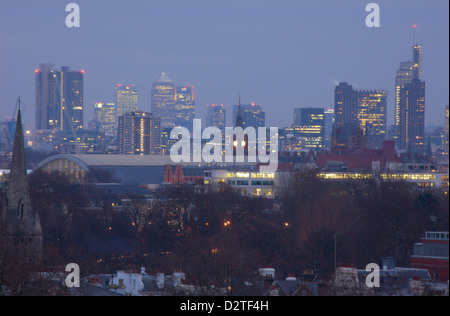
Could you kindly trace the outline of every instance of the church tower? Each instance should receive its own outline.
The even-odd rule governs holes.
[[[23,131],[22,126],[20,104],[20,99],[19,104],[14,141],[13,153],[10,172],[7,195],[7,200],[3,208],[2,217],[3,222],[6,226],[7,232],[17,240],[31,242],[31,248],[38,259],[42,257],[42,231],[38,213],[32,210],[28,184],[25,155]]]
[[[244,156],[248,156],[248,135],[244,133],[244,138],[240,143],[237,139],[235,134],[233,137],[233,155],[236,156],[239,149],[243,147],[243,152]],[[245,129],[242,110],[240,96],[239,94],[239,100],[236,118],[236,121],[235,128],[239,127],[245,130]]]

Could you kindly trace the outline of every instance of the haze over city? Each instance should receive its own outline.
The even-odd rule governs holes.
[[[207,104],[215,103],[224,104],[229,111],[240,95],[244,104],[254,102],[262,105],[266,115],[266,126],[287,126],[292,124],[293,107],[315,107],[334,108],[334,87],[340,82],[348,82],[358,89],[388,89],[388,124],[392,124],[394,115],[394,79],[399,63],[411,59],[413,39],[413,24],[417,25],[414,39],[423,46],[422,77],[427,84],[426,105],[426,125],[443,125],[444,106],[448,104],[449,6],[448,1],[377,1],[381,10],[381,27],[369,29],[365,24],[367,1],[355,5],[355,1],[175,1],[77,1],[81,11],[81,28],[68,28],[65,24],[65,1],[13,1],[1,0],[0,5],[0,110],[2,118],[14,116],[17,97],[21,96],[24,113],[23,121],[29,128],[34,129],[35,101],[35,70],[42,63],[51,63],[77,70],[85,69],[84,114],[86,124],[93,116],[93,106],[96,101],[113,101],[115,84],[136,84],[139,90],[139,109],[151,111],[151,85],[164,71],[177,86],[195,85],[197,117],[204,118]]]

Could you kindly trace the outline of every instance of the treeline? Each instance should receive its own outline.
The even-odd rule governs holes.
[[[281,186],[278,200],[242,197],[226,185],[216,191],[204,190],[191,186],[170,186],[160,192],[152,202],[136,199],[117,209],[115,200],[84,186],[72,184],[65,175],[38,172],[29,177],[33,208],[39,212],[44,235],[44,263],[50,266],[64,266],[72,261],[79,264],[83,275],[94,273],[113,273],[129,264],[145,265],[149,273],[164,272],[169,274],[177,270],[185,272],[189,282],[200,285],[233,286],[234,293],[239,295],[239,286],[258,268],[268,266],[275,268],[279,277],[283,278],[290,274],[300,275],[306,270],[312,270],[320,279],[328,279],[334,271],[335,263],[350,263],[360,268],[387,256],[396,258],[398,266],[408,266],[414,243],[418,242],[427,230],[448,230],[449,217],[448,197],[435,190],[419,190],[415,185],[403,182],[377,182],[373,180],[336,182],[320,179],[314,172],[299,174]],[[92,199],[104,201],[93,205]]]

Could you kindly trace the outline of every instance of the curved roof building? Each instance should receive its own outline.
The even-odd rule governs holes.
[[[211,166],[204,163],[192,162],[174,163],[169,155],[117,155],[95,154],[59,154],[51,157],[43,161],[36,166],[32,172],[40,170],[49,172],[56,171],[64,173],[71,177],[76,182],[82,182],[89,178],[91,182],[100,183],[120,183],[126,185],[142,185],[161,184],[165,182],[165,172],[167,166],[172,166],[181,165],[183,172],[186,176],[191,175],[197,176],[203,174],[203,170],[209,166]],[[224,167],[234,165],[231,163],[224,163],[217,167]]]

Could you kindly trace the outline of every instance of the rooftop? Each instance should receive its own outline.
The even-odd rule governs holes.
[[[171,79],[164,73],[162,73],[158,80],[154,83],[173,83]]]

